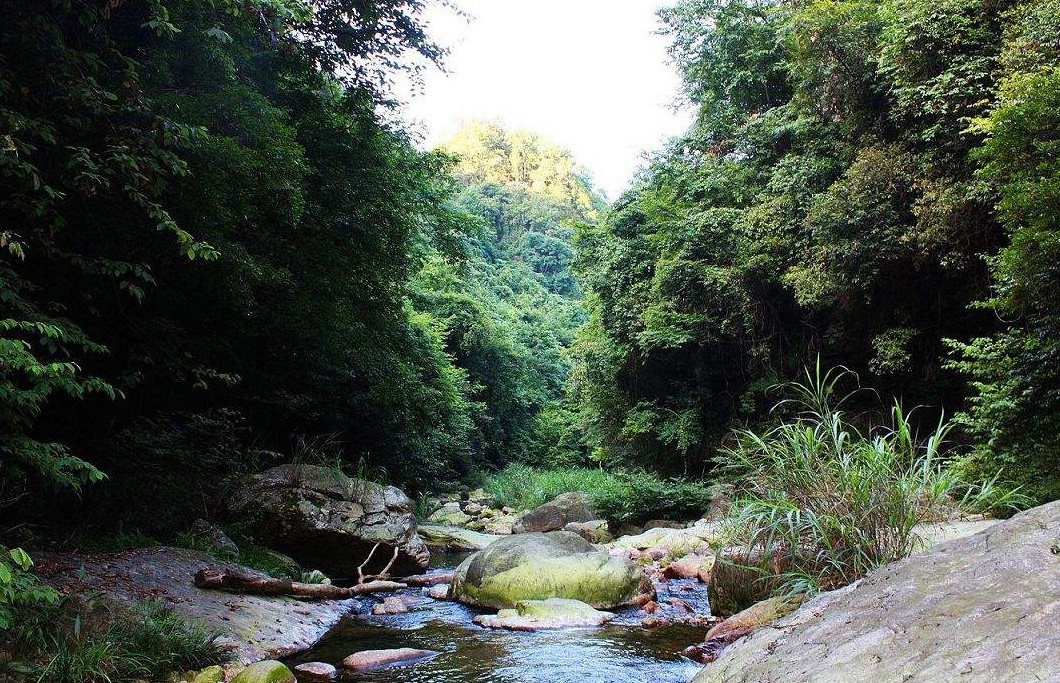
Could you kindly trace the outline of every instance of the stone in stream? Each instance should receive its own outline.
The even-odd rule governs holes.
[[[528,631],[563,628],[600,626],[613,619],[614,615],[608,612],[597,610],[582,601],[557,598],[551,598],[546,600],[529,600],[517,602],[513,609],[502,609],[495,615],[480,615],[473,618],[474,623],[489,628]]]
[[[310,662],[295,666],[294,671],[300,683],[330,683],[337,679],[337,669],[333,665],[321,662]]]
[[[674,561],[666,567],[663,573],[666,579],[695,579],[709,584],[715,561],[714,555],[701,555],[693,554]]]
[[[373,615],[391,615],[409,613],[409,606],[399,597],[393,596],[385,597],[382,603],[373,605],[371,610]]]
[[[521,600],[544,600],[550,598],[567,598],[584,602],[598,609],[607,609],[632,604],[653,590],[645,575],[626,557],[612,557],[576,534],[564,530],[550,533],[530,533],[504,537],[465,560],[455,572],[452,595],[466,604],[497,609],[513,607]]]
[[[347,669],[354,671],[367,671],[391,666],[417,663],[434,657],[438,655],[437,651],[408,648],[367,650],[350,655],[343,660],[343,666]]]
[[[349,477],[336,469],[310,465],[284,464],[248,478],[229,500],[230,511],[249,526],[258,542],[288,554],[305,567],[316,568],[335,578],[351,578],[372,551],[376,550],[365,570],[366,574],[379,572],[389,563],[396,548],[397,557],[391,569],[393,575],[420,573],[427,565],[430,553],[417,535],[411,500],[399,489]]]
[[[589,495],[583,492],[570,492],[559,495],[555,499],[519,516],[513,526],[513,533],[546,532],[560,530],[567,524],[571,522],[587,522],[599,518],[599,514],[593,509]]]
[[[293,672],[280,662],[273,660],[266,660],[252,664],[239,673],[230,683],[296,683],[296,678]]]
[[[446,600],[450,599],[451,585],[447,584],[440,584],[429,587],[428,596],[436,600]]]

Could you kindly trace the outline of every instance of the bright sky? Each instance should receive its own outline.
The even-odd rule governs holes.
[[[656,149],[669,137],[684,132],[691,120],[690,112],[676,113],[670,109],[678,94],[679,80],[674,67],[668,63],[666,38],[654,34],[659,25],[654,13],[666,0],[453,0],[470,18],[462,18],[451,10],[435,8],[428,12],[429,33],[435,41],[451,49],[446,72],[428,71],[423,94],[413,95],[405,115],[414,124],[422,123],[426,146],[433,147],[451,135],[463,120],[475,119],[497,120],[506,127],[530,129],[569,149],[612,200],[627,187],[645,152]]]

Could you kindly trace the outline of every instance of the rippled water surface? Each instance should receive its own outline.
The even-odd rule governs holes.
[[[339,665],[344,657],[361,650],[408,647],[435,650],[442,653],[430,661],[348,676],[342,680],[353,683],[687,683],[700,667],[681,656],[682,648],[703,640],[704,628],[678,625],[646,630],[638,625],[643,614],[636,610],[620,613],[614,624],[594,629],[569,629],[531,633],[488,630],[474,625],[470,619],[479,612],[453,602],[429,600],[424,594],[423,602],[408,614],[379,616],[360,614],[349,617],[316,648],[293,659],[293,663],[317,660]],[[692,605],[705,607],[703,591],[699,586],[670,584],[674,594]],[[423,596],[420,590],[408,589],[405,595]],[[365,611],[370,610],[371,600],[364,600]]]

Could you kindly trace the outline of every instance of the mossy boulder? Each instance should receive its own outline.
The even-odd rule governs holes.
[[[296,678],[292,671],[279,661],[267,660],[252,664],[237,675],[230,683],[296,683]]]
[[[550,533],[530,533],[501,538],[464,561],[456,570],[452,593],[455,598],[467,604],[498,609],[515,607],[520,601],[559,598],[578,600],[599,609],[608,609],[634,603],[638,597],[651,591],[651,585],[643,573],[626,557],[610,557],[606,551],[597,548],[576,534],[564,530]]]
[[[191,679],[191,683],[222,683],[224,680],[224,669],[218,665],[214,665],[201,670]]]

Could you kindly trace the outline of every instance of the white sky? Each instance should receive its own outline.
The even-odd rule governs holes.
[[[427,14],[431,39],[451,49],[446,74],[432,68],[427,74],[422,94],[412,94],[404,115],[415,126],[422,123],[426,146],[433,147],[451,135],[463,120],[475,119],[497,120],[507,128],[527,128],[569,149],[612,200],[625,189],[639,165],[642,152],[656,149],[669,137],[684,132],[692,118],[688,111],[676,113],[670,109],[677,98],[679,79],[666,54],[667,38],[655,34],[658,24],[654,9],[670,3],[663,0],[453,0],[471,18],[461,18],[454,11],[433,7]]]

